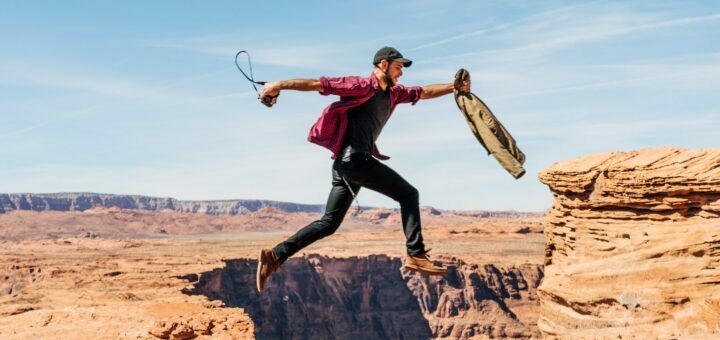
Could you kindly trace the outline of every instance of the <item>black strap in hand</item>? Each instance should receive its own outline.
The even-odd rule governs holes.
[[[272,107],[272,100],[278,97],[280,95],[272,96],[268,96],[262,97],[260,93],[255,84],[261,85],[265,85],[267,83],[263,81],[255,81],[252,69],[251,59],[249,54],[246,50],[241,50],[236,54],[235,59],[235,64],[239,71],[244,75],[246,79],[252,83],[253,87],[258,94],[258,98],[260,99],[262,103],[268,107]],[[250,76],[243,71],[238,62],[238,58],[243,52],[247,55],[249,67]]]

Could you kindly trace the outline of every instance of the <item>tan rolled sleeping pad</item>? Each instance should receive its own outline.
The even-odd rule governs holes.
[[[471,92],[461,92],[457,90],[463,82],[470,80],[470,75],[468,71],[464,69],[459,69],[455,76],[455,87],[454,94],[458,107],[465,117],[472,132],[483,147],[487,150],[488,154],[492,154],[500,164],[504,168],[516,179],[524,175],[525,171],[523,167],[525,156],[523,152],[518,148],[514,139],[494,115],[484,102]]]

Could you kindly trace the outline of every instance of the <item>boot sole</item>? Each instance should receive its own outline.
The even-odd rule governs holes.
[[[260,275],[263,261],[262,262],[263,256],[263,252],[261,248],[258,258],[258,263],[256,273],[256,287],[260,293],[261,291],[262,293],[264,287],[261,287],[260,279]]]
[[[418,272],[423,273],[428,275],[441,276],[445,275],[447,272],[446,270],[440,271],[434,271],[428,270],[422,267],[413,265],[409,265],[405,264],[404,267],[409,270]]]

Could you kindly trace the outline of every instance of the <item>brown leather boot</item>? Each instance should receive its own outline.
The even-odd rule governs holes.
[[[259,256],[258,260],[258,264],[256,276],[256,285],[259,292],[261,292],[264,290],[266,281],[270,276],[273,273],[279,268],[282,263],[276,254],[272,250],[268,249],[262,249]]]
[[[430,275],[438,275],[442,276],[447,272],[447,268],[435,266],[430,260],[428,256],[429,249],[423,253],[419,255],[415,256],[409,256],[405,259],[405,263],[404,267],[409,270],[424,273]]]

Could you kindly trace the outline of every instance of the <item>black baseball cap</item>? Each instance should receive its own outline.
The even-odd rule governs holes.
[[[396,49],[392,47],[386,46],[377,51],[375,55],[373,60],[373,64],[376,65],[383,60],[388,60],[389,62],[396,61],[402,62],[404,67],[411,67],[412,61],[403,57],[403,55]]]

